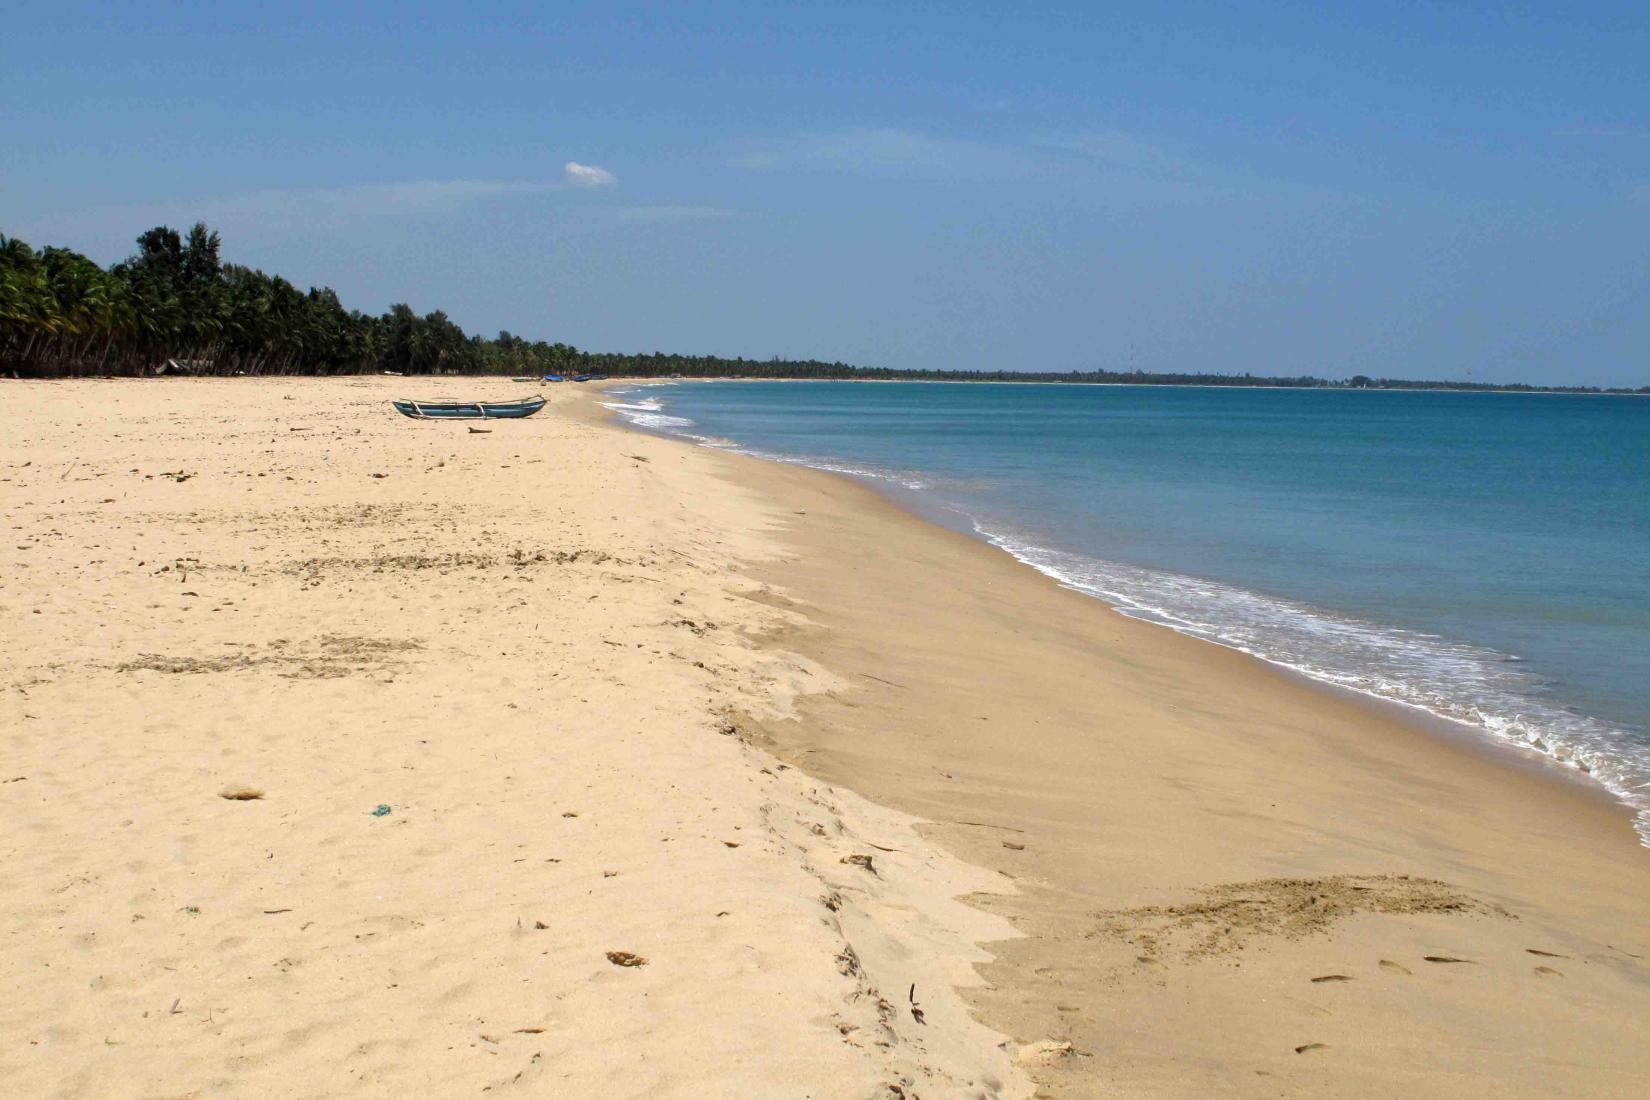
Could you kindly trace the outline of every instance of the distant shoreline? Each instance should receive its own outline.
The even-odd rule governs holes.
[[[979,379],[882,377],[872,378],[833,377],[828,378],[741,376],[720,375],[667,377],[645,375],[607,378],[602,382],[634,384],[658,384],[680,382],[765,382],[906,383],[945,385],[1047,385],[1083,387],[1243,390],[1270,390],[1498,394],[1531,396],[1650,397],[1650,386],[1631,389],[1540,387],[1493,387],[1434,385],[1351,386],[1333,383],[1321,385],[1292,385],[1281,383],[1251,384],[1233,384],[1209,382],[1127,382],[1048,379],[1041,378],[1025,379],[983,378]]]

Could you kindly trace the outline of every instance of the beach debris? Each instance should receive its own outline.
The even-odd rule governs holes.
[[[1318,1050],[1328,1049],[1328,1044],[1317,1042],[1300,1045],[1294,1048],[1295,1053],[1300,1054]]]
[[[550,926],[541,920],[536,920],[534,923],[534,930],[548,930]]]
[[[242,801],[261,800],[265,798],[265,792],[260,789],[248,786],[230,786],[219,792],[219,797],[230,801]]]
[[[1453,964],[1472,963],[1472,960],[1448,956],[1439,956],[1429,955],[1424,957],[1424,961],[1432,963]]]
[[[644,966],[648,964],[648,958],[627,951],[607,951],[606,957],[610,963],[616,966],[631,968]]]
[[[527,1028],[515,1029],[514,1033],[519,1034],[541,1034],[546,1030],[541,1027],[529,1027]]]
[[[636,461],[645,463],[650,461],[648,457],[635,454],[625,456]]]
[[[269,909],[263,910],[264,915],[275,915],[287,913],[294,911],[290,908],[280,908],[276,909]]]
[[[168,1011],[168,1014],[179,1014],[181,1010],[180,1006],[181,1002],[181,998],[175,998]]]
[[[1314,983],[1341,982],[1349,981],[1353,980],[1350,976],[1342,974],[1329,974],[1311,978],[1310,981]]]
[[[724,840],[723,842],[724,846],[731,849],[735,849],[741,846],[739,842],[729,841]]]
[[[1337,924],[1358,914],[1494,916],[1512,917],[1504,908],[1470,897],[1441,881],[1402,875],[1352,875],[1315,878],[1280,878],[1229,883],[1198,890],[1194,899],[1174,904],[1101,911],[1090,935],[1116,938],[1144,947],[1151,939],[1150,955],[1169,950],[1192,958],[1241,951],[1250,940],[1263,936],[1296,939],[1325,934]]]
[[[27,776],[20,775],[6,779],[3,782],[7,784],[20,782],[28,780]]]
[[[392,811],[392,807],[387,804],[379,804],[370,812],[373,817],[381,817],[389,815]]]
[[[961,820],[953,822],[954,824],[992,829],[1017,833],[1025,833],[1023,829],[989,823],[976,821]]]
[[[388,477],[388,474],[379,472],[373,472],[370,476],[375,479],[384,479]]]
[[[1033,1063],[1045,1063],[1072,1056],[1079,1053],[1070,1041],[1049,1039],[1022,1045],[1015,1054],[1015,1061],[1022,1064]]]
[[[915,1021],[920,1024],[926,1025],[925,1016],[924,1012],[915,999],[915,984],[912,982],[908,994],[908,1000],[911,1013]]]
[[[579,816],[577,812],[569,811],[565,811],[560,815],[564,818],[576,818]]]
[[[468,434],[491,434],[492,429],[480,428],[467,425]]]
[[[854,853],[844,857],[839,861],[844,864],[859,866],[874,875],[878,874],[874,865],[873,857],[867,854]]]

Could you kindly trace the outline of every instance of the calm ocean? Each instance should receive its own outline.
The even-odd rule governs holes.
[[[1104,598],[1125,612],[1245,651],[1325,681],[1421,708],[1586,769],[1640,812],[1640,833],[1650,840],[1650,399],[1634,397],[1088,386],[741,382],[651,385],[613,396],[613,406],[639,426],[871,479],[919,511],[970,530],[1075,589]]]

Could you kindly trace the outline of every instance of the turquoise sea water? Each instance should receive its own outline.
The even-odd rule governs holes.
[[[1337,685],[1418,707],[1585,769],[1639,811],[1640,833],[1650,839],[1650,400],[1634,397],[1088,386],[740,382],[651,385],[613,396],[612,405],[638,426],[870,478],[925,513],[962,526],[1076,589],[1104,598],[1125,612],[1245,651]]]

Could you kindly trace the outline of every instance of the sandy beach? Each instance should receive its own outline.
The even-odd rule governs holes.
[[[372,378],[0,382],[0,723],[0,870],[1,1078],[7,1095],[50,1097],[758,1096],[763,1097],[1629,1097],[1650,1094],[1650,864],[1624,809],[1582,781],[1312,686],[1246,657],[1128,619],[967,537],[920,521],[853,481],[650,436],[608,423],[591,389],[553,386],[545,413],[484,429],[399,418],[386,401],[520,392],[496,380]]]

